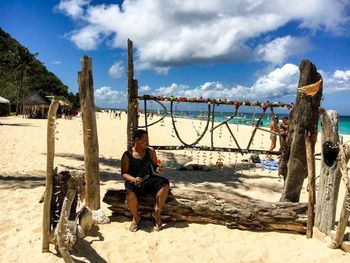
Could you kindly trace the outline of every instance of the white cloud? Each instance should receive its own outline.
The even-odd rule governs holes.
[[[251,87],[247,87],[240,85],[236,85],[232,87],[224,85],[223,83],[217,82],[207,82],[195,88],[192,88],[188,86],[174,83],[167,87],[161,87],[154,92],[158,95],[167,96],[195,97],[212,98],[224,98],[232,100],[240,100],[244,99],[253,100],[265,100],[285,97],[286,96],[295,95],[298,84],[299,76],[299,70],[297,66],[293,64],[286,64],[280,68],[277,68],[268,74],[264,75],[257,79],[255,83]]]
[[[265,60],[270,63],[283,63],[289,56],[297,54],[306,46],[307,40],[293,36],[281,36],[264,45],[256,42],[262,34],[266,36],[292,21],[298,23],[299,27],[314,31],[325,30],[339,33],[346,28],[349,18],[346,9],[349,5],[348,1],[340,0],[314,0],[292,1],[287,0],[271,1],[263,1],[239,0],[235,1],[193,0],[166,1],[160,0],[125,0],[121,6],[114,4],[94,4],[81,0],[70,1],[62,0],[58,7],[74,19],[81,18],[77,28],[70,33],[70,39],[81,49],[96,49],[103,39],[107,38],[113,47],[120,48],[126,48],[126,41],[129,37],[134,41],[139,68],[143,69],[151,68],[160,73],[166,73],[171,66],[181,65],[193,63],[210,63],[222,61],[239,61],[257,59]],[[74,6],[73,11],[68,11],[68,5]]]
[[[334,78],[337,79],[342,80],[340,81],[345,81],[345,82],[350,80],[350,70],[344,71],[340,70],[336,70],[333,75]]]
[[[138,91],[138,94],[141,95],[145,95],[150,93],[151,88],[147,85],[145,86],[141,86]]]
[[[55,60],[51,62],[53,65],[57,65],[62,64],[62,62],[58,60]]]
[[[235,100],[241,100],[246,99],[252,101],[257,100],[262,101],[271,100],[269,101],[280,100],[287,102],[293,101],[297,90],[299,78],[299,69],[297,65],[291,64],[286,64],[281,67],[276,68],[269,73],[261,76],[249,87],[241,85],[229,86],[219,82],[206,82],[197,87],[193,88],[188,85],[173,83],[169,86],[161,87],[153,91],[149,85],[141,86],[139,90],[139,95],[149,94],[151,95],[168,96],[191,97],[216,98]],[[329,94],[339,92],[350,91],[350,70],[336,70],[332,73],[330,73],[319,70],[323,78],[323,90],[324,94]],[[113,90],[109,87],[102,87],[95,91],[95,101],[98,106],[109,107],[125,107],[127,99],[125,93]]]
[[[309,50],[309,45],[308,41],[304,38],[296,38],[289,35],[288,36],[277,38],[265,44],[259,45],[256,50],[258,59],[269,62],[273,64],[280,64],[286,61],[291,56],[300,54],[305,53]]]
[[[111,87],[107,87],[105,86],[97,89],[94,93],[95,102],[96,106],[100,107],[113,108],[124,107],[127,103],[127,97],[126,93],[120,91],[114,90],[113,91]]]
[[[296,94],[296,90],[298,85],[299,77],[299,69],[297,65],[291,64],[284,64],[281,68],[277,68],[268,74],[261,76],[257,80],[250,89],[249,93],[256,98],[262,97],[267,98],[278,98],[290,95]]]
[[[122,61],[117,61],[119,62],[116,62],[112,65],[108,71],[109,76],[113,78],[121,78],[125,72],[124,71],[124,67]]]
[[[90,2],[90,0],[61,0],[58,6],[55,7],[60,11],[73,18],[80,18],[84,13],[84,6],[88,5]]]
[[[96,49],[99,44],[102,40],[102,36],[101,31],[98,27],[94,26],[87,26],[79,30],[71,32],[67,35],[70,39],[72,41],[76,44],[78,48],[85,50],[92,50]]]
[[[346,71],[340,70],[335,70],[334,73],[320,72],[322,75],[324,82],[323,86],[324,90],[324,93],[329,93],[329,94],[337,92],[350,91],[350,70],[344,70]]]

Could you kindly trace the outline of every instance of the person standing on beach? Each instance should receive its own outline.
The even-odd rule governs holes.
[[[280,152],[282,153],[284,150],[285,145],[287,137],[288,131],[288,118],[289,117],[285,116],[282,118],[282,122],[279,127],[280,141]]]
[[[132,232],[136,232],[139,228],[141,217],[138,212],[138,197],[145,195],[155,195],[156,199],[154,210],[151,215],[154,223],[155,229],[157,231],[161,230],[162,226],[161,217],[161,212],[167,198],[169,190],[169,182],[166,178],[156,175],[157,165],[157,158],[155,150],[151,147],[148,146],[148,135],[146,131],[140,129],[135,131],[133,137],[134,145],[130,151],[125,151],[121,160],[121,172],[122,176],[125,181],[126,197],[129,209],[133,218],[129,230]]]
[[[278,131],[278,121],[279,117],[276,115],[274,115],[272,120],[270,124],[270,135],[271,145],[269,149],[270,152],[273,151],[273,150],[276,146]],[[271,155],[269,152],[266,156],[266,159],[271,159]]]

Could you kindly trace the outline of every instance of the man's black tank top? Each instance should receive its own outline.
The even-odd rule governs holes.
[[[153,164],[152,159],[151,161],[150,149],[146,148],[144,157],[142,159],[134,158],[132,154],[128,151],[124,152],[128,157],[129,162],[128,173],[129,174],[135,177],[137,177],[144,178],[149,176],[153,176],[156,169],[156,164]]]

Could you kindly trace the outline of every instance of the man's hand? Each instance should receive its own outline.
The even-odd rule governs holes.
[[[163,171],[163,169],[159,167],[157,167],[156,172],[157,173],[161,174]]]
[[[141,177],[137,177],[133,179],[133,183],[136,185],[140,185],[141,181],[142,183],[142,178]]]

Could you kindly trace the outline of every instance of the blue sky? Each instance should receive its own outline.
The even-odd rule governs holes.
[[[124,107],[126,102],[126,68],[127,58],[126,41],[129,37],[134,43],[135,77],[139,80],[140,93],[162,95],[217,97],[231,99],[265,100],[290,102],[294,101],[299,77],[298,65],[302,59],[310,59],[317,67],[324,79],[324,99],[322,103],[323,108],[336,110],[341,114],[350,115],[348,104],[350,100],[350,0],[305,0],[301,1],[225,0],[178,0],[174,1],[152,0],[112,1],[66,0],[0,1],[0,26],[33,53],[39,52],[39,59],[69,87],[70,91],[77,92],[77,72],[81,69],[80,58],[86,54],[93,59],[94,86],[96,105],[102,107]]]

